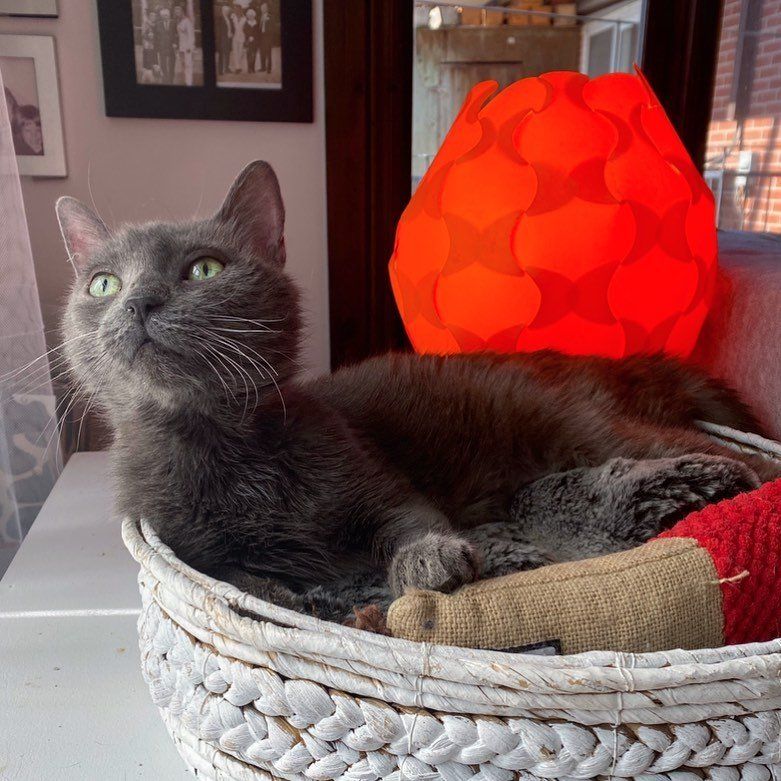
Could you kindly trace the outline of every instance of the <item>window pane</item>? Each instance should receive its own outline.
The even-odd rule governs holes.
[[[587,71],[590,76],[594,77],[602,75],[611,71],[615,33],[614,29],[610,28],[593,34],[589,36],[587,41],[588,49],[588,67]]]
[[[598,75],[616,70],[630,70],[635,59],[643,0],[556,2],[540,0],[504,0],[491,4],[410,0],[415,6],[415,49],[413,99],[413,149],[412,174],[414,187],[428,168],[470,88],[480,81],[494,79],[503,87],[519,79],[554,70],[578,70]]]
[[[706,152],[706,177],[716,197],[719,228],[781,234],[781,60],[781,2],[774,0],[725,0],[712,112]]]
[[[631,72],[637,59],[637,47],[639,36],[639,30],[637,25],[622,25],[620,31],[619,57],[618,70],[625,72]]]

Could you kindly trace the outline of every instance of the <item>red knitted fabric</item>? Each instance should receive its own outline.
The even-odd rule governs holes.
[[[725,643],[732,644],[770,640],[781,636],[781,479],[756,490],[705,508],[688,516],[659,537],[694,538],[711,556],[720,579],[733,579],[722,583]]]

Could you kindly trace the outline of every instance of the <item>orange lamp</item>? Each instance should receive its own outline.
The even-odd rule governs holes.
[[[413,346],[418,352],[447,353],[487,350],[509,352],[550,348],[573,354],[623,355],[662,351],[685,358],[692,350],[712,300],[718,267],[713,197],[640,70],[636,75],[610,74],[592,80],[575,72],[552,72],[518,81],[488,100],[498,87],[494,81],[475,85],[399,222],[389,270],[395,298]]]

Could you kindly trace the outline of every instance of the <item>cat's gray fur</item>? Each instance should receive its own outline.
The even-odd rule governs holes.
[[[652,356],[621,361],[569,358],[553,353],[507,357],[486,355],[443,357],[396,354],[373,359],[312,382],[296,380],[300,319],[297,289],[284,271],[283,208],[277,180],[267,163],[254,163],[239,176],[219,213],[210,220],[177,224],[154,223],[111,233],[91,210],[70,198],[58,202],[58,215],[77,273],[62,323],[73,377],[97,400],[114,432],[112,455],[119,512],[152,520],[163,540],[191,565],[215,574],[239,571],[280,582],[299,592],[333,580],[352,569],[379,567],[386,571],[396,594],[409,586],[449,590],[475,577],[480,565],[473,545],[457,531],[508,518],[512,498],[519,489],[550,474],[603,464],[612,458],[643,459],[710,453],[722,465],[716,494],[728,495],[751,483],[744,463],[766,480],[777,475],[765,462],[722,449],[692,427],[697,417],[749,429],[757,424],[731,391],[679,363]],[[713,460],[677,475],[685,487],[663,520],[670,522],[701,501],[703,481],[714,482]],[[195,282],[185,279],[187,264],[204,255],[220,258],[226,268],[212,280]],[[92,298],[86,290],[94,273],[108,271],[122,278],[122,291],[108,298]],[[628,545],[647,536],[649,529],[629,519],[609,533]],[[525,523],[545,521],[531,512]]]

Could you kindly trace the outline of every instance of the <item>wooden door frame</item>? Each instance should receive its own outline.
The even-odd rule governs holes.
[[[331,362],[333,368],[391,349],[406,349],[408,344],[392,296],[386,268],[394,245],[395,226],[410,196],[411,170],[413,31],[413,0],[323,0],[325,55],[327,185]],[[697,164],[702,165],[712,100],[723,0],[647,0],[644,24],[642,67]]]
[[[327,186],[331,363],[334,368],[386,350],[406,347],[406,341],[388,281],[387,266],[394,242],[396,224],[410,197],[411,173],[413,30],[413,0],[323,0],[325,52]]]
[[[704,162],[708,127],[710,120],[724,0],[646,0],[643,36],[642,68],[696,164],[701,170]]]

